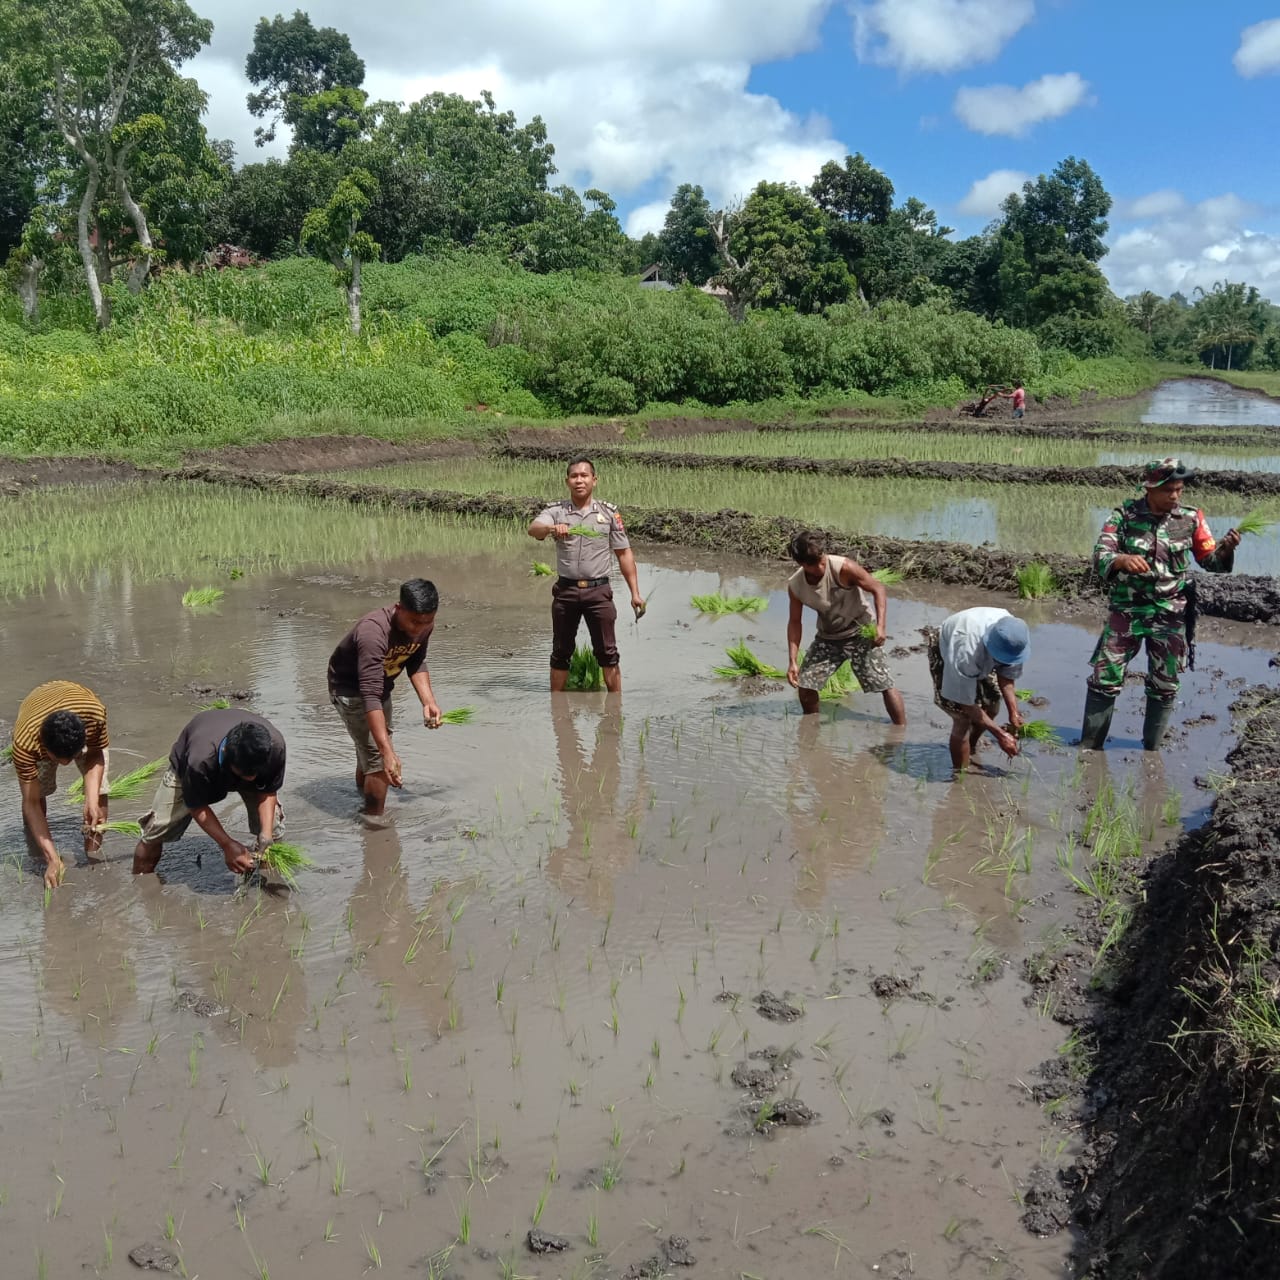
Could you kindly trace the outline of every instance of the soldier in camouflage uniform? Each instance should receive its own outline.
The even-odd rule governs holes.
[[[1148,658],[1143,745],[1146,750],[1158,750],[1168,725],[1187,653],[1188,577],[1193,560],[1208,572],[1229,573],[1241,535],[1232,529],[1217,544],[1201,510],[1181,505],[1184,482],[1194,474],[1177,458],[1167,458],[1147,464],[1144,470],[1144,495],[1124,502],[1105,522],[1094,550],[1094,566],[1109,590],[1110,610],[1093,655],[1080,746],[1098,749],[1104,747],[1117,697],[1123,685],[1127,666],[1145,642]]]

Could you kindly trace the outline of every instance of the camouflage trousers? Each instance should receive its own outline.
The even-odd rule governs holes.
[[[1187,651],[1184,613],[1133,614],[1113,609],[1109,613],[1091,659],[1092,671],[1088,681],[1089,687],[1100,694],[1114,698],[1120,693],[1128,666],[1145,642],[1148,662],[1145,693],[1150,698],[1172,703],[1180,686],[1179,676],[1185,666]]]

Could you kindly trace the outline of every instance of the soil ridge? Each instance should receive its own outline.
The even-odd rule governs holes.
[[[1090,1017],[1098,1049],[1085,1091],[1094,1112],[1085,1153],[1065,1177],[1084,1240],[1076,1255],[1076,1274],[1095,1280],[1170,1280],[1192,1276],[1205,1280],[1275,1275],[1280,1244],[1280,960],[1280,690],[1258,687],[1235,705],[1249,715],[1236,746],[1227,757],[1232,776],[1219,791],[1209,822],[1152,860],[1110,992]],[[1261,1018],[1252,1031],[1242,1017],[1250,1009]]]
[[[1017,594],[1017,571],[1033,560],[1049,565],[1061,594],[1068,597],[1101,597],[1103,588],[1086,557],[1052,553],[1013,553],[985,546],[910,540],[820,528],[834,552],[852,556],[870,568],[894,568],[906,577]],[[239,472],[212,466],[189,466],[153,473],[159,478],[239,487],[361,506],[473,516],[526,523],[545,507],[545,498],[491,493],[477,495],[445,490],[427,490],[353,483],[319,477]],[[760,516],[733,510],[713,512],[627,508],[625,515],[628,532],[636,540],[732,551],[761,558],[787,559],[791,537],[810,526],[784,517]],[[1238,621],[1273,622],[1280,617],[1280,582],[1276,578],[1197,574],[1200,613]]]

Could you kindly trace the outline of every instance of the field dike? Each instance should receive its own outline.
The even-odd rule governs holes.
[[[1049,565],[1062,595],[1069,597],[1100,597],[1102,588],[1087,558],[1053,553],[1013,554],[993,548],[941,542],[923,542],[821,529],[836,552],[852,556],[870,568],[892,567],[908,578],[1017,594],[1017,571],[1033,560]],[[316,477],[240,472],[214,466],[189,466],[152,473],[158,478],[208,483],[297,495],[327,501],[393,509],[486,517],[526,523],[546,505],[543,498],[495,494],[472,495],[445,490],[422,490],[349,483]],[[792,536],[809,526],[787,518],[755,516],[737,511],[704,512],[627,508],[627,532],[637,540],[731,551],[761,558],[784,559]],[[1280,614],[1280,582],[1268,577],[1202,575],[1198,577],[1200,609],[1205,615],[1240,621],[1273,622]]]
[[[1221,787],[1209,821],[1153,860],[1108,994],[1092,1013],[1088,1029],[1098,1047],[1084,1091],[1084,1112],[1092,1117],[1085,1154],[1063,1178],[1084,1240],[1076,1255],[1077,1274],[1099,1280],[1241,1279],[1276,1275],[1280,1249],[1280,827],[1280,690],[1258,687],[1232,709],[1247,716],[1239,742],[1227,757],[1232,775]]]
[[[893,458],[814,458],[793,456],[717,455],[612,447],[595,450],[595,461],[615,459],[652,466],[676,469],[732,469],[750,472],[788,472],[873,479],[884,478],[948,481],[958,480],[1031,485],[1047,484],[1110,488],[1125,493],[1133,488],[1137,467],[1114,465],[1087,467],[1035,467],[990,463],[973,463]],[[1197,472],[1194,488],[1254,497],[1280,496],[1280,473],[1217,470]],[[498,451],[503,458],[531,461],[563,461],[564,448],[509,442]]]

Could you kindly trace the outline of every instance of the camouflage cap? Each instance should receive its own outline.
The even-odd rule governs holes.
[[[1194,477],[1195,471],[1184,464],[1181,459],[1174,457],[1168,457],[1150,462],[1143,467],[1143,484],[1148,489],[1157,488],[1173,480],[1184,481]]]

